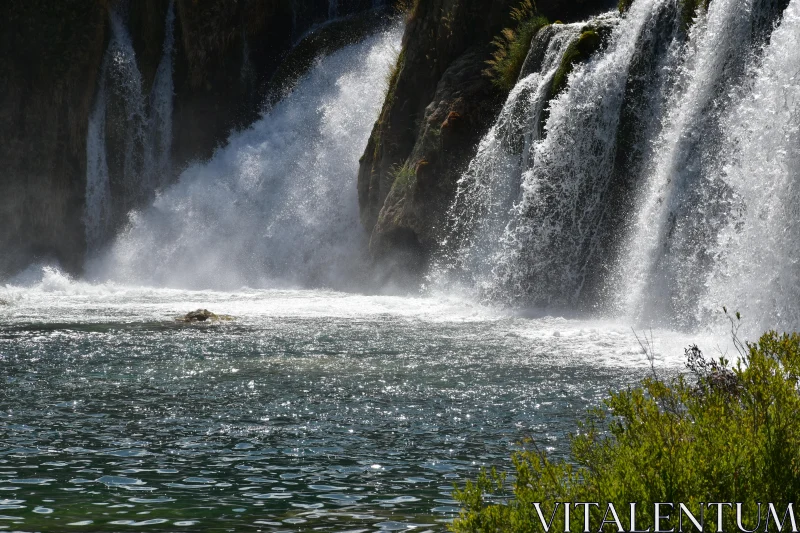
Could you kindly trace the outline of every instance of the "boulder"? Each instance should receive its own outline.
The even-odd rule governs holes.
[[[181,317],[177,318],[178,321],[188,323],[211,322],[226,321],[233,320],[233,317],[226,315],[218,315],[206,309],[198,309],[188,313]]]

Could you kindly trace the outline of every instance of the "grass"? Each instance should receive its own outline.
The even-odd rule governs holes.
[[[495,48],[491,59],[487,61],[488,68],[484,72],[496,86],[506,91],[510,91],[516,83],[530,48],[531,43],[537,32],[549,24],[548,20],[537,13],[535,6],[531,0],[523,0],[517,7],[512,9],[511,16],[515,23],[513,28],[506,28],[492,42]]]
[[[408,163],[403,165],[396,165],[391,169],[392,181],[392,189],[398,192],[404,192],[413,186],[416,180],[416,174],[414,169]]]
[[[704,502],[744,502],[743,526],[753,530],[757,522],[756,502],[773,502],[781,517],[800,490],[800,334],[766,333],[754,344],[738,342],[741,357],[734,367],[723,357],[718,360],[706,359],[696,346],[686,349],[688,375],[670,379],[648,378],[638,387],[612,394],[605,402],[607,410],[594,410],[572,439],[570,461],[552,461],[534,445],[512,456],[515,470],[513,484],[495,470],[482,472],[478,479],[455,493],[464,510],[451,527],[454,532],[542,531],[536,505],[549,520],[557,502],[600,502],[600,507],[590,507],[592,528],[600,524],[608,503],[613,503],[623,524],[630,524],[629,502],[637,502],[637,527],[640,531],[653,525],[654,502],[673,502],[673,522],[662,522],[662,530],[677,526],[677,511],[681,502],[697,517]],[[584,531],[584,512],[582,508],[570,513],[571,531]],[[724,530],[738,530],[735,510],[722,509]],[[705,507],[705,524],[707,530],[717,526],[717,509]],[[564,531],[564,512],[554,513],[553,531]],[[767,508],[760,515],[766,520]]]
[[[398,55],[396,60],[392,65],[386,75],[385,84],[386,82],[386,91],[385,100],[389,106],[394,100],[398,80],[401,72],[405,64],[405,49],[402,49]]]

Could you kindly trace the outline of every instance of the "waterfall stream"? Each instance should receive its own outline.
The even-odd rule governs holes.
[[[385,95],[385,76],[396,57],[402,29],[396,28],[336,52],[318,62],[293,91],[246,131],[234,133],[208,163],[196,163],[185,170],[176,184],[162,191],[151,206],[131,216],[130,224],[99,261],[90,266],[90,272],[99,278],[156,286],[220,288],[294,286],[362,286],[366,237],[359,221],[355,180],[359,159]]]
[[[715,269],[707,282],[707,291],[701,301],[701,309],[707,312],[725,304],[738,308],[755,330],[771,327],[786,330],[796,329],[800,323],[800,259],[797,251],[800,237],[800,69],[800,1],[793,0],[785,12],[781,26],[773,33],[762,60],[748,75],[747,94],[723,122],[724,140],[720,165],[715,169],[731,192],[732,215],[709,250],[715,261]]]
[[[568,307],[578,303],[589,270],[594,267],[609,205],[608,196],[613,183],[616,140],[631,65],[643,41],[662,30],[660,13],[671,3],[666,0],[639,0],[621,22],[609,14],[591,22],[613,28],[608,47],[585,64],[577,66],[570,76],[568,89],[549,102],[544,136],[531,137],[512,165],[496,163],[505,159],[506,148],[492,139],[498,126],[486,137],[462,184],[453,210],[478,212],[481,219],[477,230],[465,229],[474,236],[458,254],[473,263],[488,264],[482,272],[469,264],[464,266],[478,277],[479,290],[490,298],[537,305]],[[535,124],[542,113],[541,104],[525,109],[516,109],[515,99],[531,80],[529,76],[518,83],[497,125],[509,120],[508,113],[527,115]],[[551,70],[560,63],[564,47],[550,48],[555,55],[541,71]],[[477,171],[488,185],[470,187],[472,173]],[[493,205],[488,218],[474,206]],[[497,190],[513,191],[497,204]],[[538,82],[547,91],[550,72]],[[577,33],[584,24],[559,31]],[[466,230],[457,226],[450,230],[454,236]],[[468,220],[471,215],[454,213],[456,217]]]
[[[106,67],[104,64],[100,77],[100,86],[89,120],[87,132],[87,164],[86,187],[86,205],[84,218],[86,243],[89,253],[94,253],[105,240],[111,224],[112,212],[108,164],[106,159],[105,138],[106,103],[105,87]]]
[[[175,41],[174,35],[175,17],[174,1],[171,1],[168,8],[165,26],[165,34],[162,57],[158,66],[150,97],[149,135],[148,140],[145,144],[145,162],[142,174],[150,181],[143,185],[155,189],[165,185],[171,171],[172,121],[174,89],[173,76],[173,60]]]
[[[449,233],[457,243],[444,242],[444,247],[456,249],[439,260],[434,273],[439,282],[444,281],[444,274],[456,273],[467,277],[462,282],[491,290],[494,263],[503,252],[501,237],[512,216],[511,209],[519,194],[522,174],[529,165],[531,144],[542,139],[541,123],[542,116],[552,81],[566,48],[580,33],[580,24],[551,26],[537,35],[535,46],[544,46],[546,50],[540,65],[534,71],[519,81],[509,96],[496,123],[482,141],[476,156],[459,182],[455,201],[448,212]]]
[[[607,44],[570,74],[567,89],[549,102],[534,98],[565,52],[562,42],[553,38],[541,68],[518,82],[493,128],[480,144],[477,155],[460,181],[440,259],[431,277],[438,286],[467,285],[484,300],[557,309],[598,309],[622,315],[638,323],[669,323],[683,328],[713,323],[723,306],[744,311],[754,329],[779,326],[790,330],[800,325],[798,256],[794,244],[800,235],[797,206],[800,134],[800,65],[798,15],[800,0],[712,0],[707,13],[701,7],[687,29],[676,0],[637,0],[617,24],[611,14],[573,27],[583,29],[610,21],[614,28]],[[541,136],[534,127],[544,112],[547,119]],[[556,35],[577,31],[565,25]]]
[[[84,216],[87,246],[90,255],[97,254],[116,224],[115,217],[126,212],[151,195],[154,190],[165,184],[170,172],[172,136],[174,31],[175,21],[174,2],[170,2],[167,12],[162,56],[158,66],[149,96],[144,95],[142,77],[125,17],[116,11],[110,13],[111,38],[102,63],[97,92],[89,122],[87,138],[86,208]],[[110,169],[108,139],[110,127],[114,129],[115,139],[121,150],[113,155],[116,173]]]
[[[790,329],[800,324],[798,260],[793,244],[800,235],[796,179],[800,170],[800,107],[799,0],[714,0],[687,22],[680,0],[636,0],[626,14],[608,13],[582,23],[550,25],[538,33],[522,74],[458,184],[442,245],[429,277],[433,287],[471,291],[484,301],[546,309],[591,311],[622,316],[640,324],[659,323],[692,328],[713,322],[721,307],[744,310],[754,327],[777,325]],[[286,286],[357,288],[367,269],[367,236],[359,224],[353,181],[360,155],[385,93],[381,81],[395,55],[400,29],[375,36],[320,60],[294,91],[246,131],[234,134],[209,162],[188,167],[174,186],[163,188],[170,171],[174,6],[169,4],[162,58],[148,99],[142,95],[142,80],[122,17],[111,15],[112,34],[90,120],[87,142],[86,240],[95,256],[115,225],[113,213],[160,189],[154,204],[130,215],[128,228],[89,267],[95,278],[147,284],[193,287]],[[554,95],[554,79],[571,47],[589,30],[602,34],[601,48],[573,67],[564,89]],[[127,124],[121,176],[115,176],[106,146],[113,98],[122,101]],[[337,16],[338,2],[329,1],[329,16]]]
[[[719,147],[723,140],[719,124],[723,112],[737,95],[736,87],[745,79],[743,75],[754,56],[751,37],[757,2],[741,2],[737,0],[717,0],[711,3],[708,15],[702,14],[693,28],[679,73],[679,81],[675,86],[650,168],[645,173],[635,219],[621,263],[619,296],[621,309],[630,314],[656,318],[674,314],[690,320],[702,318],[695,315],[706,276],[715,269],[711,250],[718,230],[728,215],[727,208],[730,191],[715,168],[726,163],[719,156]]]

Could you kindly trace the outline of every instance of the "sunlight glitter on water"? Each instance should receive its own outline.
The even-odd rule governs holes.
[[[0,290],[0,379],[0,491],[9,526],[22,530],[58,530],[61,523],[80,530],[119,528],[168,529],[177,527],[231,530],[248,525],[268,530],[327,529],[442,529],[459,508],[452,496],[453,485],[475,476],[482,464],[508,468],[510,452],[526,437],[533,437],[558,457],[567,451],[566,436],[589,407],[599,405],[608,392],[634,383],[651,370],[632,332],[623,324],[545,316],[530,318],[453,298],[370,296],[320,291],[282,291],[198,292],[88,284],[71,280],[53,269]],[[671,373],[682,369],[682,348],[695,338],[656,330],[657,371]],[[233,321],[206,325],[182,324],[174,318],[198,307],[236,317]]]

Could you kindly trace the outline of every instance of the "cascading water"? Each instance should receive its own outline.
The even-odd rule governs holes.
[[[122,108],[122,119],[119,124],[113,124],[122,129],[123,144],[121,174],[118,178],[121,182],[122,200],[121,205],[123,210],[129,209],[141,195],[142,148],[147,141],[147,131],[148,119],[146,109],[146,103],[142,89],[142,77],[137,64],[135,51],[125,22],[119,13],[112,11],[110,16],[112,32],[112,37],[106,56],[108,64],[108,93],[114,96]],[[108,120],[109,111],[105,113]]]
[[[591,22],[592,26],[614,26],[607,48],[570,74],[568,89],[550,102],[544,138],[530,138],[530,145],[509,165],[505,162],[507,148],[491,139],[510,114],[524,113],[530,124],[536,124],[542,108],[506,109],[497,126],[483,142],[479,154],[462,182],[453,213],[470,223],[470,217],[477,216],[481,221],[465,231],[473,236],[457,254],[476,280],[479,292],[490,298],[537,305],[574,306],[580,301],[588,273],[597,267],[607,230],[604,226],[612,209],[610,197],[614,187],[617,139],[622,113],[628,99],[626,91],[632,67],[644,44],[655,40],[664,30],[664,12],[674,12],[674,2],[669,0],[639,0],[621,22],[609,14]],[[675,53],[673,23],[669,28],[667,44],[653,62],[652,103],[643,107],[658,107],[659,86],[665,85],[658,67]],[[512,93],[513,100],[531,80],[526,77]],[[460,222],[450,233],[454,237],[465,230]],[[477,170],[480,180],[471,177]],[[477,263],[488,265],[478,269]]]
[[[337,17],[338,15],[338,0],[329,0],[328,15],[328,19],[333,19]]]
[[[90,255],[96,253],[105,242],[120,215],[151,195],[155,189],[165,184],[171,172],[172,119],[174,86],[173,81],[174,26],[175,22],[174,3],[170,2],[167,12],[162,55],[149,97],[145,98],[142,88],[143,83],[132,42],[123,15],[113,10],[110,15],[111,38],[102,64],[97,93],[89,123],[87,140],[86,208],[84,217],[87,245]],[[116,173],[111,170],[108,149],[109,128],[113,128],[115,137],[121,144],[121,152],[113,154]]]
[[[276,104],[265,116],[246,131],[232,135],[226,147],[218,151],[208,163],[192,165],[181,174],[178,183],[163,191],[151,207],[131,215],[130,227],[116,239],[106,254],[89,268],[96,277],[150,285],[215,288],[294,286],[364,286],[360,277],[366,236],[359,222],[355,182],[359,159],[386,92],[382,81],[396,56],[402,30],[396,28],[334,53],[318,62],[291,94]]]
[[[173,76],[173,57],[175,42],[174,36],[175,16],[174,0],[169,5],[166,18],[162,57],[158,66],[150,97],[149,137],[145,145],[145,161],[142,176],[149,180],[149,186],[153,189],[163,186],[171,173],[172,122],[174,89]]]
[[[462,282],[491,290],[492,269],[495,263],[494,258],[501,254],[500,240],[511,216],[511,209],[519,194],[522,173],[528,168],[531,144],[542,138],[541,123],[544,109],[555,72],[567,47],[580,33],[581,24],[551,26],[538,33],[533,46],[545,47],[545,52],[540,64],[533,67],[534,72],[520,80],[510,94],[495,124],[481,142],[476,156],[459,182],[455,200],[448,214],[448,234],[455,242],[444,242],[443,247],[456,250],[445,254],[439,260],[434,271],[434,284],[446,283],[448,276],[468,276]]]
[[[715,269],[707,282],[708,289],[701,302],[703,311],[713,311],[724,305],[737,308],[743,313],[748,329],[759,331],[769,328],[792,330],[800,326],[800,260],[797,244],[800,238],[800,76],[800,0],[793,0],[786,10],[781,25],[772,35],[761,62],[748,76],[747,94],[723,123],[725,138],[719,174],[732,193],[732,215],[711,247],[711,254],[715,259]]]
[[[104,66],[100,76],[100,87],[89,120],[87,134],[86,206],[84,218],[85,236],[88,254],[92,254],[96,252],[99,246],[105,242],[111,223],[112,214],[109,172],[106,156],[105,141],[106,102],[105,89],[105,82],[106,70]]]
[[[629,315],[647,319],[668,320],[685,324],[704,320],[697,313],[697,302],[704,289],[705,279],[715,268],[710,251],[718,230],[729,215],[728,208],[731,191],[716,169],[724,162],[718,157],[723,137],[720,131],[720,118],[732,100],[742,98],[738,86],[744,81],[748,63],[753,61],[759,43],[753,40],[761,33],[758,28],[775,17],[768,16],[774,7],[759,1],[715,0],[710,5],[708,14],[701,14],[693,27],[676,84],[670,99],[661,135],[655,145],[654,156],[644,176],[635,219],[618,271],[617,306]]]

